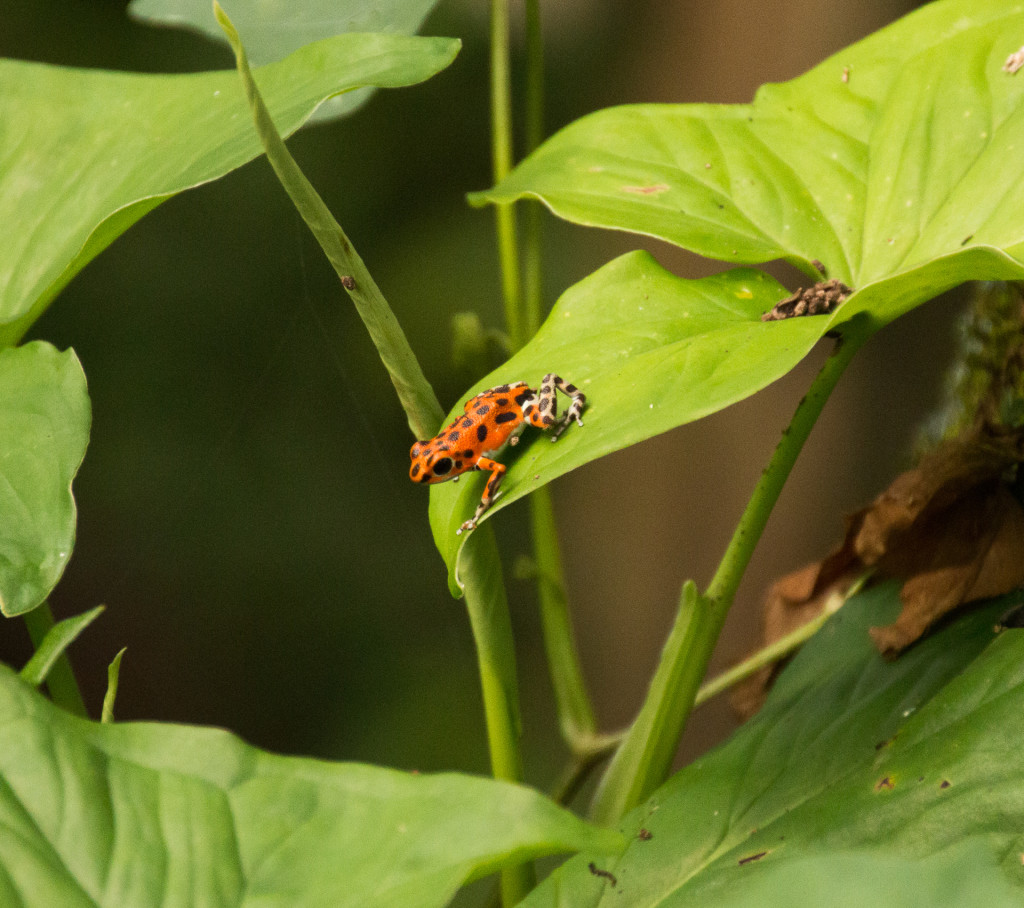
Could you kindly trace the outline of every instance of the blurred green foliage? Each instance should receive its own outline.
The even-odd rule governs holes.
[[[94,414],[93,439],[75,486],[80,515],[76,551],[52,601],[59,618],[105,602],[109,608],[71,650],[92,713],[99,714],[109,660],[124,645],[117,716],[224,724],[263,748],[424,769],[488,767],[475,658],[463,607],[451,599],[427,523],[427,494],[406,480],[410,437],[390,384],[341,288],[262,158],[215,183],[176,197],[149,215],[78,275],[30,335],[76,349],[88,377]],[[401,321],[443,405],[450,405],[483,371],[453,364],[452,319],[456,312],[476,311],[485,331],[502,328],[492,212],[469,209],[464,193],[490,186],[485,5],[475,0],[443,0],[421,33],[461,37],[464,48],[452,67],[420,87],[378,94],[354,118],[304,129],[288,145],[359,249]],[[650,28],[673,17],[671,0],[546,3],[549,131],[603,105],[642,100],[745,100],[759,80],[789,77],[824,54],[801,36],[796,60],[766,46],[737,80],[720,44],[693,41],[682,57],[672,35],[653,45]],[[127,0],[0,0],[0,54],[63,64],[158,72],[232,67],[229,50],[198,35],[143,26],[124,15]],[[594,545],[588,575],[614,599],[618,589],[604,574],[634,565],[644,580],[621,619],[578,611],[580,628],[604,630],[630,664],[626,681],[609,669],[611,641],[596,657],[598,684],[610,679],[627,710],[648,669],[641,646],[660,647],[665,616],[639,614],[656,608],[655,582],[671,609],[681,575],[700,576],[702,552],[674,527],[645,519],[638,559]],[[560,752],[529,582],[510,581],[526,718],[527,776],[541,784],[555,774]],[[637,240],[582,231],[547,219],[545,276],[548,301]],[[650,458],[678,473],[661,441],[639,470],[618,460],[597,477],[615,477],[586,502],[623,514],[620,489],[635,509],[664,492]],[[863,4],[868,14],[818,33],[830,51],[898,14],[907,4]],[[496,522],[506,566],[526,550],[524,509],[517,506]],[[1,657],[20,666],[30,651],[21,627],[7,623],[0,638]],[[717,559],[721,539],[701,523],[699,544]],[[825,527],[839,527],[838,517],[811,490]],[[696,475],[720,460],[718,449],[693,461]],[[818,530],[799,512],[800,532],[820,546]],[[738,453],[756,474],[762,458],[745,447]],[[629,521],[611,533],[618,549],[631,536]],[[711,34],[716,25],[697,17],[691,34]],[[623,480],[638,473],[645,488],[638,497]],[[719,505],[725,498],[713,474],[706,486]],[[668,580],[645,569],[645,559],[657,559]],[[870,490],[874,479],[869,472],[854,478]],[[750,491],[747,476],[739,476],[740,499]],[[881,408],[904,426],[902,410]],[[575,522],[594,524],[588,509]]]
[[[70,567],[51,600],[59,617],[105,602],[109,611],[75,647],[73,657],[88,702],[98,716],[109,659],[126,645],[118,703],[119,719],[154,718],[226,725],[264,748],[411,767],[487,769],[475,658],[462,606],[450,598],[428,527],[426,495],[407,481],[409,432],[386,375],[329,268],[262,159],[224,179],[174,199],[147,217],[77,277],[30,334],[78,351],[89,381],[95,419],[90,449],[75,486],[79,510],[78,542]],[[399,316],[442,401],[450,402],[477,376],[451,367],[452,314],[473,308],[488,328],[499,327],[498,280],[489,213],[469,210],[463,194],[489,184],[485,17],[472,8],[443,3],[422,33],[463,36],[466,47],[451,70],[415,90],[379,94],[355,118],[309,128],[289,143],[301,164],[349,232]],[[156,72],[232,67],[228,50],[197,35],[142,26],[124,15],[125,2],[36,2],[31,7],[4,0],[0,54],[55,63]],[[552,104],[560,123],[594,104],[580,95],[591,80],[574,81]],[[547,699],[540,656],[521,655],[527,701]],[[29,651],[20,626],[5,626],[2,657],[20,665]],[[611,40],[616,17],[594,16],[592,32],[572,38],[598,47]],[[517,517],[506,528],[510,553],[524,547]],[[519,607],[524,639],[534,641],[532,608]],[[554,719],[536,718],[530,725],[542,736]],[[570,279],[552,274],[553,287]]]

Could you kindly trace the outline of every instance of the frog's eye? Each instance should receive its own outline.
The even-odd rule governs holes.
[[[438,476],[445,475],[450,472],[453,466],[452,458],[448,457],[442,457],[435,462],[432,467],[433,473]]]

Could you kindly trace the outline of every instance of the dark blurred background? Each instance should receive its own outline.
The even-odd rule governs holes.
[[[351,306],[262,159],[222,179],[173,199],[145,218],[77,277],[31,334],[76,350],[88,375],[94,415],[92,442],[75,486],[79,510],[78,547],[52,601],[59,618],[105,603],[109,610],[71,650],[90,708],[98,714],[110,658],[124,645],[118,718],[222,724],[266,749],[414,768],[488,770],[474,652],[463,608],[449,594],[427,522],[427,492],[407,482],[409,435],[393,391]],[[393,305],[445,407],[478,377],[451,364],[451,319],[456,311],[475,310],[489,328],[501,326],[492,212],[468,209],[463,194],[489,185],[486,6],[481,0],[442,0],[423,33],[461,36],[465,47],[452,67],[421,87],[379,94],[355,117],[301,131],[289,146],[345,227]],[[639,703],[687,576],[706,584],[763,465],[825,352],[819,349],[791,375],[747,402],[577,471],[554,486],[580,646],[602,724],[609,730],[629,721]],[[701,3],[678,0],[551,0],[546,4],[550,131],[603,105],[641,101],[747,102],[760,82],[786,80],[907,11],[914,3],[807,0]],[[923,307],[876,337],[844,378],[801,458],[749,571],[714,664],[719,670],[752,647],[761,595],[772,578],[822,554],[839,538],[843,515],[874,495],[908,462],[916,426],[936,403],[960,303],[952,297]],[[230,67],[227,50],[196,36],[140,26],[126,19],[123,0],[0,0],[1,54],[73,65],[165,72]],[[526,759],[531,782],[549,784],[562,763],[531,586],[509,578],[524,702]],[[574,227],[546,219],[548,300],[620,252],[646,245],[667,266],[688,277],[711,273],[721,266],[639,238]],[[688,756],[707,748],[735,727],[725,703],[711,703],[696,714],[682,748]],[[494,520],[507,568],[527,550],[525,504]],[[4,658],[20,666],[29,649],[21,621],[9,621],[0,632]],[[776,267],[774,273],[793,287],[797,275]]]

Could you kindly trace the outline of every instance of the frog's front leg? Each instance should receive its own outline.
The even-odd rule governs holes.
[[[586,396],[575,386],[553,373],[549,373],[543,378],[535,406],[529,403],[524,409],[524,415],[533,425],[546,430],[554,429],[551,440],[556,441],[574,419],[578,425],[583,426],[581,417],[586,401]],[[557,394],[558,390],[570,397],[571,401],[567,410],[561,418],[557,418]]]
[[[456,532],[457,536],[464,531],[476,529],[478,519],[490,508],[497,497],[499,488],[507,469],[505,465],[486,457],[479,457],[474,469],[485,471],[491,471],[491,475],[486,483],[484,491],[473,518],[463,523]]]

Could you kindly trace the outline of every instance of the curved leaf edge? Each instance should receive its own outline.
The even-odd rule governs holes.
[[[47,822],[33,822],[31,832],[59,852],[77,846],[60,833],[66,821],[72,826],[83,819],[73,811],[91,809],[111,821],[102,804],[89,804],[77,799],[51,814],[73,780],[61,781],[60,774],[114,767],[120,784],[124,785],[134,769],[142,775],[167,775],[192,788],[196,809],[185,823],[197,825],[189,834],[201,837],[208,814],[200,808],[204,789],[230,807],[235,823],[236,847],[260,855],[264,846],[244,825],[270,813],[277,823],[289,815],[311,825],[306,837],[325,821],[307,815],[317,790],[365,799],[365,807],[353,806],[353,816],[367,818],[374,802],[398,804],[398,818],[409,811],[408,845],[423,855],[439,853],[430,828],[459,821],[460,811],[469,812],[465,822],[497,824],[505,830],[474,854],[449,858],[446,872],[461,872],[459,885],[521,861],[586,849],[605,854],[619,854],[627,845],[620,832],[587,823],[531,787],[457,772],[415,773],[368,764],[279,755],[258,749],[225,728],[153,722],[104,723],[76,717],[56,707],[7,666],[0,663],[0,723],[18,729],[23,746],[9,751],[2,763],[13,773],[6,797],[37,804]],[[33,747],[44,751],[54,746],[62,759],[52,763],[31,757]],[[447,804],[443,812],[417,812],[416,804]],[[7,850],[0,844],[0,861],[18,854],[23,842]],[[269,791],[281,804],[258,807]],[[141,799],[135,811],[163,807]],[[435,878],[436,866],[422,868],[427,880]],[[253,874],[272,872],[258,864],[248,867]],[[30,802],[24,799],[27,790],[35,792]],[[46,731],[29,734],[32,725]],[[164,817],[152,821],[159,825],[170,821]],[[73,875],[72,864],[62,864]],[[54,787],[40,792],[38,785]],[[187,853],[175,857],[187,861]]]
[[[33,611],[45,602],[48,595],[61,579],[73,552],[77,537],[77,502],[74,495],[73,484],[85,458],[91,433],[92,414],[86,377],[80,361],[72,347],[62,352],[47,341],[35,340],[18,348],[5,348],[0,344],[0,354],[17,355],[36,349],[55,362],[60,361],[60,369],[69,371],[81,383],[86,422],[84,434],[85,441],[75,453],[74,459],[69,465],[69,477],[66,488],[70,509],[70,533],[60,569],[49,588],[35,597],[36,601],[31,606],[10,609],[6,597],[0,595],[0,614],[7,618],[17,617]]]
[[[229,169],[202,179],[172,186],[166,191],[144,195],[111,210],[94,226],[63,270],[39,296],[11,320],[0,324],[0,349],[17,344],[33,324],[80,271],[144,216],[169,199],[181,193],[216,181],[262,156],[263,152],[254,145],[252,154]],[[299,48],[280,60],[255,68],[256,78],[262,71],[270,74],[287,67],[296,58],[315,51],[316,47],[339,39],[350,40],[365,37],[382,38],[433,44],[446,51],[440,66],[423,80],[430,78],[449,66],[459,53],[462,45],[461,39],[425,36],[392,35],[385,33],[360,33],[352,32],[314,42]],[[374,86],[369,84],[347,86],[321,95],[297,121],[281,133],[284,138],[292,136],[315,116],[318,109],[333,98]],[[128,77],[182,79],[194,78],[195,73],[167,74],[125,73]],[[234,69],[209,71],[234,76]],[[56,67],[69,70],[73,67]],[[414,82],[401,87],[410,87]],[[355,113],[355,109],[344,114]]]

